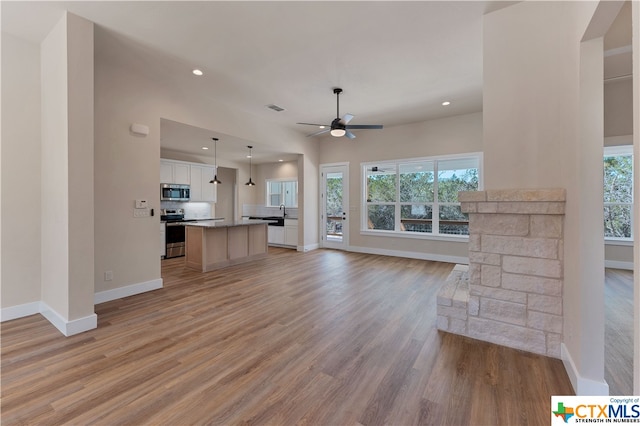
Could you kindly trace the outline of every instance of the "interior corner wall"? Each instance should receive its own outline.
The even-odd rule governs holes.
[[[218,167],[217,172],[218,179],[222,181],[223,183],[217,187],[217,193],[215,207],[215,217],[223,217],[228,220],[232,220],[236,218],[237,214],[234,217],[235,192],[237,185],[236,180],[236,169],[224,167]]]
[[[3,32],[1,40],[2,90],[1,98],[2,106],[2,118],[1,135],[2,143],[1,172],[2,176],[0,194],[2,201],[1,225],[2,265],[0,293],[1,308],[40,302],[40,286],[41,270],[40,247],[41,232],[40,221],[41,210],[40,199],[41,187],[40,160],[40,116],[40,49],[38,45],[17,38]]]
[[[589,136],[581,133],[581,117],[588,112],[582,102],[593,101],[593,120],[603,122],[602,66],[600,61],[600,81],[594,83],[600,89],[600,101],[594,97],[582,98],[581,71],[582,38],[595,12],[598,2],[523,2],[485,15],[483,29],[483,117],[485,176],[485,188],[492,189],[561,187],[567,189],[564,259],[564,346],[571,365],[567,370],[578,394],[608,391],[603,374],[604,333],[600,332],[604,321],[602,295],[603,279],[599,278],[604,268],[603,236],[591,230],[601,229],[602,195],[598,192],[587,194],[590,188],[601,187],[603,131],[601,127]],[[598,77],[590,75],[588,81],[582,80],[583,85]]]

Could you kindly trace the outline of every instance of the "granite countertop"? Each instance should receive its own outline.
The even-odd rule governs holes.
[[[269,223],[275,223],[278,221],[264,220],[261,219],[257,220],[233,220],[213,221],[215,220],[204,221],[190,222],[184,223],[185,226],[189,226],[209,228],[216,228],[233,227],[240,226],[259,225],[263,224],[266,225]]]

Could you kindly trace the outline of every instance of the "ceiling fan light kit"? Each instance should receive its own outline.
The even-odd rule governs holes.
[[[320,135],[329,132],[334,137],[340,137],[345,136],[350,139],[354,139],[356,136],[349,129],[382,129],[384,125],[352,125],[348,124],[355,116],[351,114],[346,114],[340,119],[339,106],[339,96],[343,89],[335,87],[337,88],[333,88],[333,92],[336,96],[337,104],[337,117],[332,122],[330,126],[329,125],[309,123],[296,123],[299,124],[316,126],[323,130],[307,135],[308,137]]]

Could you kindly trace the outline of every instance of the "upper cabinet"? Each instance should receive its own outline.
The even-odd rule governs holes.
[[[191,201],[215,202],[217,197],[217,185],[210,183],[215,174],[215,167],[206,165],[200,165],[192,164],[190,167],[191,193]]]
[[[190,185],[190,201],[195,202],[216,202],[217,194],[216,185],[209,183],[215,174],[215,167],[210,165],[203,164],[182,162],[178,161],[161,159],[160,164],[160,183],[186,184]]]
[[[160,183],[186,184],[190,184],[190,165],[187,163],[165,160],[161,160],[160,167]]]

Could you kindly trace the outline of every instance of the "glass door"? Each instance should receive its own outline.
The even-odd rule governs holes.
[[[348,190],[349,186],[348,177],[348,163],[341,164],[321,165],[321,189],[320,198],[321,211],[320,215],[321,227],[321,243],[322,247],[339,249],[345,250],[348,246],[349,213]]]

